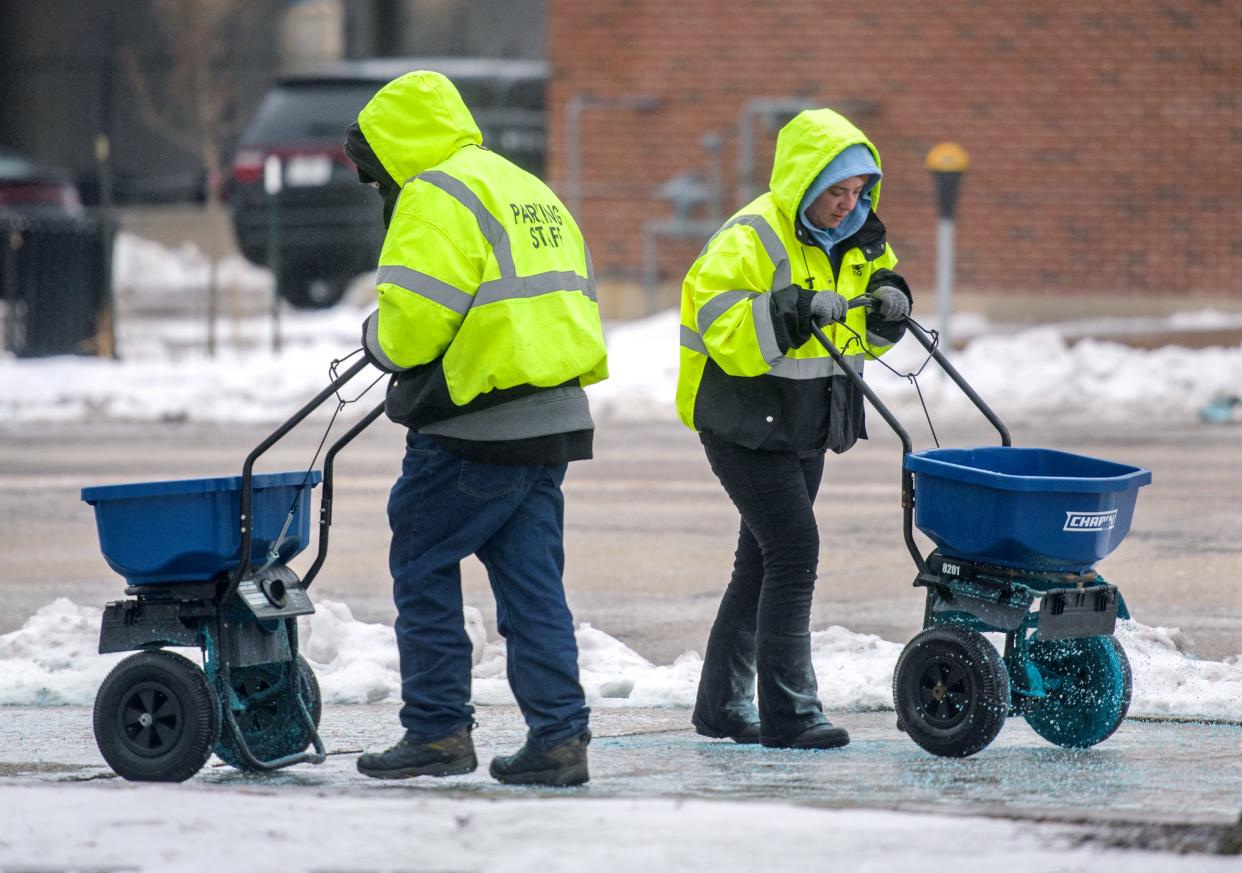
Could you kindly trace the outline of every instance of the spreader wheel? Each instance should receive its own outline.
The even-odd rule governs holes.
[[[1033,642],[1028,655],[1040,672],[1047,694],[1026,716],[1028,723],[1040,736],[1057,745],[1070,748],[1086,748],[1101,742],[1112,734],[1125,718],[1131,701],[1132,687],[1131,669],[1123,649],[1112,635]]]
[[[208,759],[220,733],[220,713],[217,695],[201,669],[186,657],[160,650],[135,653],[117,664],[102,683],[95,700],[93,723],[97,744],[104,759],[115,772],[127,780],[181,782],[196,774]]]
[[[287,661],[230,669],[230,683],[241,709],[233,714],[252,755],[265,762],[303,751],[312,743],[312,735],[299,712],[293,689],[289,683]],[[318,682],[310,665],[299,655],[297,659],[298,692],[316,727],[321,717],[321,697]],[[226,763],[243,770],[255,770],[243,758],[227,726],[221,733],[215,752]]]
[[[1007,716],[1010,699],[1008,675],[998,652],[980,633],[959,626],[945,625],[926,629],[909,642],[899,658],[894,675],[894,699],[900,725],[917,744],[933,754],[948,757],[966,757],[983,749],[997,736]]]

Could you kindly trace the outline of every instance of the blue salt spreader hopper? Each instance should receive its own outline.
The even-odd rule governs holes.
[[[107,564],[131,586],[162,585],[187,582],[208,582],[240,565],[242,536],[239,521],[243,477],[238,476],[88,487],[82,490],[81,499],[94,507],[101,552]],[[306,548],[310,539],[311,489],[323,480],[320,471],[252,475],[252,526],[250,563],[262,564],[271,548],[276,545],[278,562],[285,564]],[[286,528],[284,523],[292,510],[291,524]]]

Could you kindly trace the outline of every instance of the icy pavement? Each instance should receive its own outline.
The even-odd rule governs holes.
[[[267,775],[244,774],[212,760],[195,778],[178,787],[124,783],[107,769],[94,745],[89,707],[6,707],[0,725],[0,869],[193,870],[212,868],[334,871],[477,870],[715,870],[784,869],[837,860],[852,870],[908,870],[929,851],[949,870],[1084,870],[1124,863],[1127,870],[1238,870],[1238,858],[1211,855],[1242,834],[1235,825],[1242,802],[1242,726],[1129,720],[1103,745],[1081,753],[1048,746],[1019,719],[1009,721],[992,747],[965,761],[930,757],[894,728],[892,713],[832,713],[833,720],[851,730],[851,746],[832,752],[779,751],[703,739],[688,729],[685,709],[597,709],[593,715],[592,782],[576,790],[534,789],[499,785],[486,775],[487,760],[520,744],[524,727],[514,706],[486,706],[476,712],[480,770],[464,777],[378,782],[359,776],[353,766],[358,751],[388,745],[399,733],[394,706],[327,706],[321,731],[331,757],[320,767],[304,765]]]

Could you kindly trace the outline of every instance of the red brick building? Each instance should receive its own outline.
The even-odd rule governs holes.
[[[1242,299],[1242,28],[1237,5],[1216,0],[1069,0],[843,3],[820,0],[548,0],[550,180],[577,210],[601,275],[642,280],[644,224],[673,216],[672,206],[655,193],[666,180],[684,172],[711,177],[704,135],[716,134],[725,216],[746,202],[746,165],[759,192],[767,188],[775,131],[789,115],[762,110],[792,101],[835,107],[865,130],[882,153],[885,175],[880,208],[903,271],[923,295],[934,293],[936,211],[925,155],[935,143],[957,141],[973,162],[964,180],[957,219],[957,288],[987,294],[1186,295]],[[684,238],[659,238],[659,280],[677,283],[706,237],[690,231]],[[666,286],[659,305],[676,299]],[[710,219],[706,203],[692,217]]]

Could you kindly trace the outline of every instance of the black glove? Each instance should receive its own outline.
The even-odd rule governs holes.
[[[790,285],[767,294],[775,339],[782,354],[807,342],[811,335],[811,320],[809,308],[814,292],[795,285]]]
[[[364,356],[371,365],[387,373],[400,373],[405,369],[395,364],[387,355],[381,347],[378,336],[378,310],[369,315],[364,321],[362,327],[362,348]]]
[[[895,344],[903,337],[907,329],[905,317],[909,315],[911,308],[912,294],[906,281],[900,274],[888,269],[877,269],[868,283],[867,293],[872,299],[867,318],[867,336],[875,343]]]
[[[902,290],[892,285],[882,285],[869,292],[874,302],[875,310],[884,321],[900,321],[910,314],[910,301]]]
[[[821,323],[830,323],[844,320],[848,311],[848,303],[845,297],[838,293],[827,290],[816,292],[810,301],[810,314],[813,319]]]

